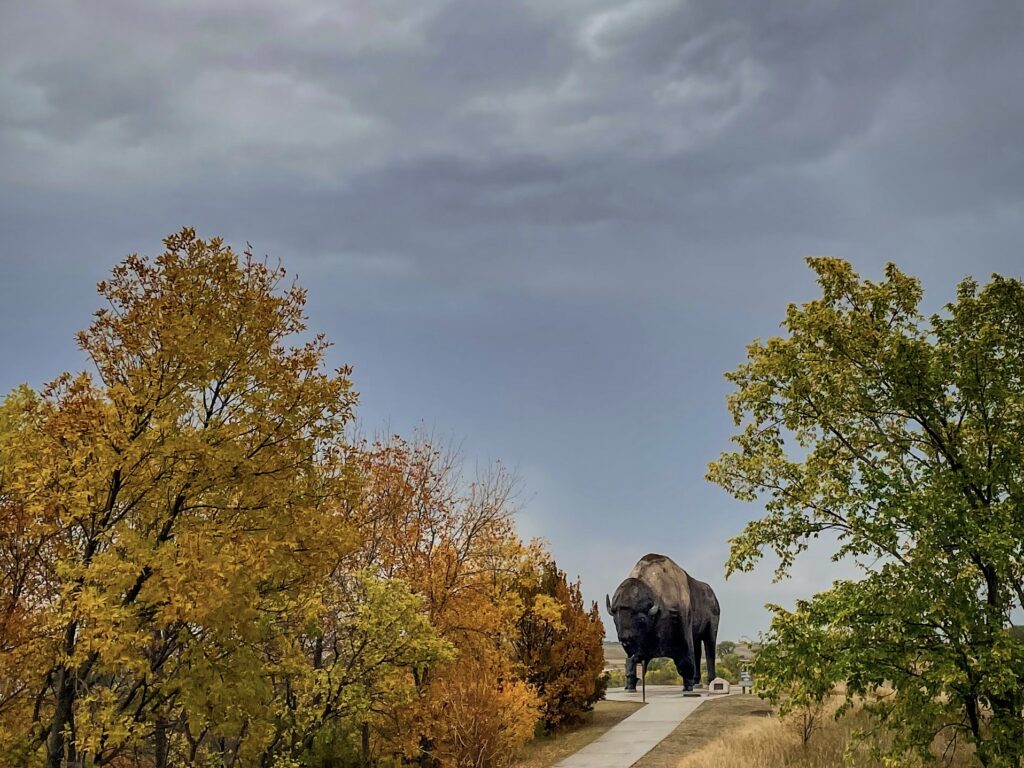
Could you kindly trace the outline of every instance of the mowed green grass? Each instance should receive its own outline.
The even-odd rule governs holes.
[[[596,703],[593,711],[584,715],[580,722],[559,731],[552,735],[538,737],[524,747],[516,761],[517,768],[549,768],[561,760],[581,749],[613,726],[633,713],[643,705],[636,702],[600,701]]]

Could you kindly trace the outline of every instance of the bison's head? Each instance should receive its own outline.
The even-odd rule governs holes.
[[[628,578],[618,587],[613,598],[606,597],[606,607],[614,620],[617,636],[625,651],[630,656],[642,652],[645,646],[653,639],[655,623],[661,610],[654,593],[644,582],[634,578]]]

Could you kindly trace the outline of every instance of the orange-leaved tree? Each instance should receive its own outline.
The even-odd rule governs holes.
[[[532,684],[541,697],[543,725],[549,731],[576,720],[604,695],[605,690],[603,641],[604,627],[596,602],[587,611],[585,607],[579,582],[570,583],[554,561],[549,557],[538,561],[534,578],[520,580],[520,595],[526,609],[521,615],[515,640],[516,658],[524,678]]]
[[[388,712],[375,723],[379,750],[398,749],[425,764],[486,767],[508,765],[518,748],[532,737],[539,711],[535,690],[515,673],[512,639],[524,608],[517,586],[538,555],[535,548],[525,546],[516,534],[512,520],[513,477],[499,466],[473,482],[464,482],[459,457],[422,439],[409,443],[397,437],[363,447],[364,494],[353,515],[365,545],[353,556],[385,577],[402,577],[422,599],[432,626],[456,649],[453,659],[416,670],[415,682],[421,695],[413,705]]]

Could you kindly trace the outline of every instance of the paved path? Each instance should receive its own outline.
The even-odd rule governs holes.
[[[649,686],[647,690],[647,704],[619,723],[582,749],[556,764],[555,768],[628,768],[653,748],[672,732],[680,722],[693,712],[707,697],[683,697],[680,688],[675,686]],[[622,689],[610,689],[605,697],[610,700],[640,702],[641,694],[624,693]]]

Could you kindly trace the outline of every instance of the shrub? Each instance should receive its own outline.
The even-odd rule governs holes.
[[[604,630],[597,604],[592,604],[589,611],[585,610],[579,582],[569,583],[565,575],[549,557],[539,563],[535,580],[524,580],[520,589],[520,595],[527,609],[520,618],[516,646],[517,661],[522,669],[522,675],[537,691],[541,700],[541,717],[544,730],[548,731],[575,720],[603,697],[607,682],[603,673],[604,655],[602,644]]]
[[[605,689],[612,688],[619,688],[625,686],[625,673],[623,669],[619,669],[611,669],[604,672]]]

